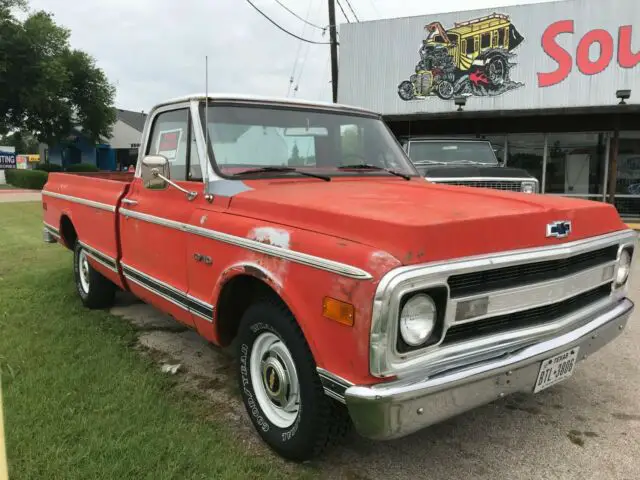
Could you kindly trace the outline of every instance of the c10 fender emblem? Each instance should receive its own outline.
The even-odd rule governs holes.
[[[207,256],[197,253],[195,253],[194,256],[195,261],[202,263],[206,265],[211,265],[212,261],[211,257]]]

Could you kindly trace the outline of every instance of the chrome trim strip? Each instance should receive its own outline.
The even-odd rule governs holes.
[[[191,225],[121,208],[120,213],[128,217],[171,228],[195,234],[200,236],[268,255],[311,267],[331,272],[345,277],[363,280],[372,279],[372,275],[362,269],[330,260],[303,253],[266,244],[257,241]]]
[[[87,254],[94,260],[110,270],[118,274],[117,264],[116,260],[112,257],[92,247],[81,241],[79,241],[80,245],[87,250]]]
[[[116,209],[115,205],[110,205],[86,199],[63,194],[43,190],[41,194],[55,198],[66,200],[83,205],[110,212],[115,213]]]
[[[46,222],[43,222],[43,225],[53,233],[57,234],[58,235],[60,234],[59,229],[51,225]]]
[[[435,183],[439,181],[446,182],[524,182],[539,183],[537,179],[533,178],[523,177],[425,177],[426,179]]]
[[[213,306],[170,285],[146,274],[128,265],[121,263],[125,278],[157,295],[162,298],[211,323],[213,322]],[[166,289],[176,297],[174,298],[162,292],[158,288],[154,288],[155,285]],[[202,310],[211,311],[210,315],[205,314]],[[132,273],[142,278],[136,278]]]
[[[515,313],[550,304],[558,303],[611,282],[614,278],[616,262],[609,262],[593,268],[585,270],[576,274],[557,278],[551,281],[537,283],[515,288],[482,293],[460,298],[450,299],[447,309],[446,320],[449,326],[471,323],[487,318]],[[487,314],[460,321],[455,320],[458,304],[478,299],[489,297],[489,305]],[[610,274],[605,276],[607,269],[610,269]]]
[[[326,395],[342,403],[345,403],[345,391],[354,384],[337,375],[334,374],[318,366],[317,371],[322,383]]]
[[[432,369],[438,359],[442,360],[441,369],[447,363],[469,358],[475,353],[485,348],[487,342],[497,343],[493,353],[501,349],[506,352],[515,345],[520,345],[529,340],[537,338],[539,334],[553,334],[549,330],[529,329],[514,331],[458,344],[442,346],[440,344],[404,354],[399,354],[396,350],[396,343],[400,300],[404,295],[437,286],[448,288],[447,279],[451,275],[564,258],[612,245],[636,244],[639,235],[630,229],[620,231],[569,243],[462,258],[456,260],[401,267],[391,270],[380,281],[374,296],[373,305],[370,342],[370,370],[372,375],[379,377],[397,375],[413,369]],[[625,295],[626,290],[613,292],[609,301],[617,300]],[[440,343],[444,337],[444,331]]]

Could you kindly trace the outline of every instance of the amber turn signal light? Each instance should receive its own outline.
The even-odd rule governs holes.
[[[323,298],[323,316],[327,318],[348,326],[353,326],[354,322],[355,310],[353,305],[328,297]]]

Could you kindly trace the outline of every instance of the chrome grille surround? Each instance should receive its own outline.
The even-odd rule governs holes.
[[[585,307],[543,323],[455,343],[443,344],[448,329],[457,324],[471,323],[508,313],[523,312],[569,299],[612,282],[616,272],[616,262],[608,262],[569,275],[515,288],[484,292],[461,298],[448,297],[443,331],[439,343],[423,349],[402,354],[396,350],[400,302],[405,295],[437,287],[448,289],[449,276],[518,265],[564,259],[614,245],[618,247],[618,257],[621,250],[637,244],[638,234],[631,229],[615,233],[550,247],[527,249],[398,268],[391,271],[381,279],[374,297],[370,342],[370,373],[376,377],[401,376],[417,371],[430,375],[503,355],[578,328],[585,314],[607,310],[627,296],[629,281],[619,289],[611,289],[610,295]],[[455,322],[455,314],[458,301],[489,296],[489,311],[486,315],[461,322]]]
[[[439,184],[480,188],[486,188],[504,191],[522,192],[523,183],[536,183],[535,192],[539,193],[539,183],[537,179],[533,178],[513,178],[487,177],[467,178],[463,177],[457,178],[449,178],[425,177],[428,181]]]

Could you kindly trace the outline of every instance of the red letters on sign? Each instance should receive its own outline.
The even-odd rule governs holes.
[[[614,41],[612,37],[606,30],[599,29],[588,32],[580,41],[577,50],[577,64],[580,71],[586,75],[594,75],[602,72],[608,67],[613,57],[614,49]],[[589,54],[591,46],[595,43],[599,43],[600,47],[600,53],[597,61],[591,61]]]
[[[640,63],[640,52],[632,53],[631,49],[632,35],[632,25],[620,27],[619,34],[618,61],[619,65],[624,68],[633,68]]]
[[[584,35],[578,44],[576,55],[576,63],[580,72],[585,75],[596,75],[607,69],[613,59],[615,44],[614,38],[608,31],[601,29],[595,29]],[[553,72],[543,73],[538,73],[538,87],[546,87],[558,84],[565,80],[572,71],[573,63],[573,56],[556,42],[559,34],[573,34],[575,30],[574,20],[563,20],[550,25],[542,35],[542,49],[558,64],[558,68]],[[632,26],[620,26],[618,44],[618,64],[623,68],[633,68],[640,64],[640,52],[632,52]],[[590,55],[591,47],[597,43],[600,49],[597,59],[591,60]]]
[[[556,38],[559,34],[566,33],[574,34],[574,22],[571,20],[557,22],[549,26],[544,33],[542,37],[542,46],[544,51],[553,59],[558,63],[558,69],[550,73],[538,73],[538,83],[540,87],[552,86],[561,82],[569,75],[572,69],[572,58],[570,54],[556,42]]]

